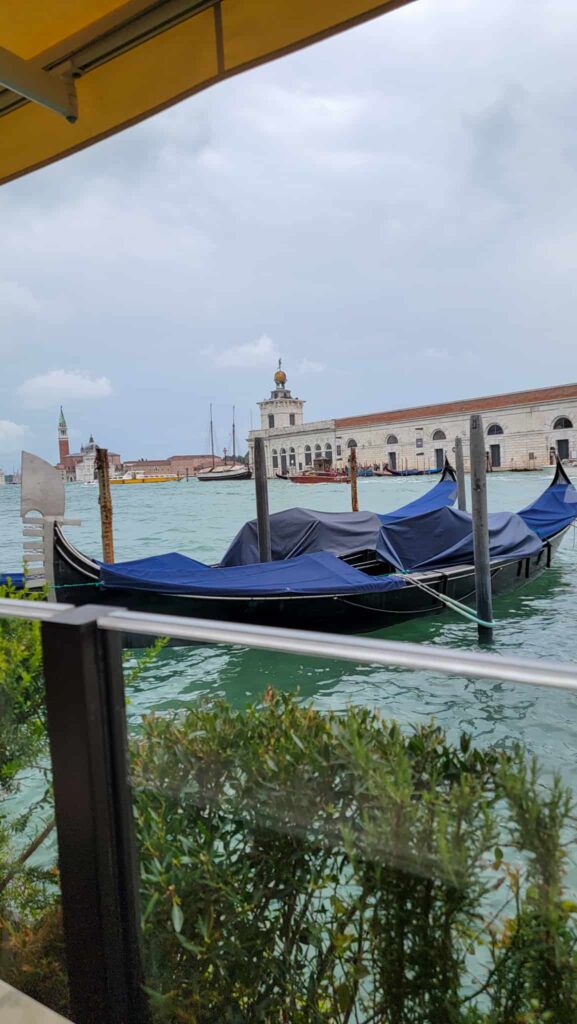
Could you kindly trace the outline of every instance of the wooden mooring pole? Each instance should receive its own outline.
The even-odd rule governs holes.
[[[458,499],[458,506],[459,510],[466,511],[467,507],[466,501],[465,482],[464,465],[462,439],[459,435],[455,439],[455,465],[457,481]]]
[[[257,528],[259,548],[259,557],[261,562],[272,561],[268,490],[264,438],[256,437],[254,447],[254,469],[257,513]]]
[[[354,447],[350,449],[349,464],[350,475],[351,495],[352,512],[359,512],[357,476],[357,465],[356,450]]]
[[[476,606],[477,617],[485,624],[477,623],[479,640],[483,642],[491,642],[493,634],[492,627],[486,624],[492,622],[492,596],[487,501],[485,441],[482,416],[473,414],[470,418],[470,463],[473,537],[475,572]]]
[[[114,563],[113,527],[113,515],[109,476],[108,455],[107,449],[97,447],[95,464],[99,490],[99,499],[101,526],[103,561],[107,563]]]

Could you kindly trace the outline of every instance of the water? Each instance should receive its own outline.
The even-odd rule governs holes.
[[[371,706],[407,725],[434,717],[454,736],[466,728],[483,744],[508,744],[519,738],[538,754],[549,770],[559,769],[569,778],[577,748],[577,702],[571,694],[511,684],[441,676],[424,672],[356,666],[350,663],[216,646],[165,650],[130,689],[129,715],[134,724],[143,713],[183,708],[205,694],[222,695],[237,707],[258,698],[269,684],[288,690],[296,690],[322,708],[342,709],[351,703]],[[117,561],[176,550],[204,561],[217,561],[240,526],[254,515],[254,486],[251,482],[231,484],[182,483],[113,488],[115,549]],[[575,622],[577,610],[577,551],[571,530],[551,571],[512,596],[495,601],[495,651],[575,661]],[[374,635],[392,639],[476,649],[476,627],[452,614],[403,624]],[[349,510],[350,490],[344,485],[297,486],[276,480],[270,482],[270,511],[278,511],[297,504],[324,510]],[[360,479],[359,485],[360,508],[387,512],[419,496],[434,484],[430,478]],[[66,530],[74,544],[90,555],[100,556],[97,487],[68,484],[66,515],[83,520],[81,527]],[[493,474],[489,479],[490,510],[517,510],[532,500],[547,486],[550,472]],[[21,563],[21,531],[19,515],[19,487],[0,487],[0,570],[18,569]]]

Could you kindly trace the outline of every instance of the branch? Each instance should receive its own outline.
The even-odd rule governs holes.
[[[4,891],[12,881],[20,869],[52,832],[55,826],[55,820],[53,817],[44,828],[18,857],[9,871],[0,882],[0,894]]]

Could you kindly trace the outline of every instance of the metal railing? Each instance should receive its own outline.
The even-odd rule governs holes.
[[[577,691],[577,665],[424,645],[132,612],[122,609],[0,599],[0,616],[41,620],[48,729],[53,777],[63,915],[73,1019],[78,1024],[145,1024],[149,1021],[141,961],[137,862],[128,767],[124,682],[122,667],[122,634],[172,637],[194,643],[240,645],[252,648],[384,666],[411,669]]]

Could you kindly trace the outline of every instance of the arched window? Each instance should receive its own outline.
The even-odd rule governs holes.
[[[502,435],[504,432],[502,427],[499,424],[495,423],[489,426],[487,430],[487,435]]]
[[[355,439],[352,438],[347,441],[347,447],[350,449],[355,448],[357,447],[357,443]]]
[[[398,437],[393,434],[389,434],[386,440],[386,444],[389,445],[396,445],[400,442],[398,442]]]
[[[280,451],[281,456],[284,455],[286,455],[286,450],[285,448],[281,448]]]
[[[327,442],[325,445],[325,451],[328,452],[332,452],[332,446],[331,444]]]
[[[446,435],[443,430],[438,429],[433,432],[432,439],[433,441],[437,441],[446,440]]]
[[[553,429],[557,430],[566,429],[572,429],[573,425],[571,420],[567,417],[563,416],[557,419],[554,424]]]
[[[332,446],[328,441],[325,445],[325,449],[324,456],[325,454],[325,459],[330,461],[332,464]]]
[[[292,466],[296,466],[296,456],[295,449],[296,448],[292,447],[289,450],[289,465]]]
[[[315,444],[315,452],[319,452],[320,453],[322,451],[321,446],[319,443]]]
[[[305,445],[304,451],[305,461],[305,466],[310,466],[312,463],[312,456],[311,449],[310,445]]]
[[[272,449],[272,465],[273,469],[278,469],[278,453],[276,449]]]

